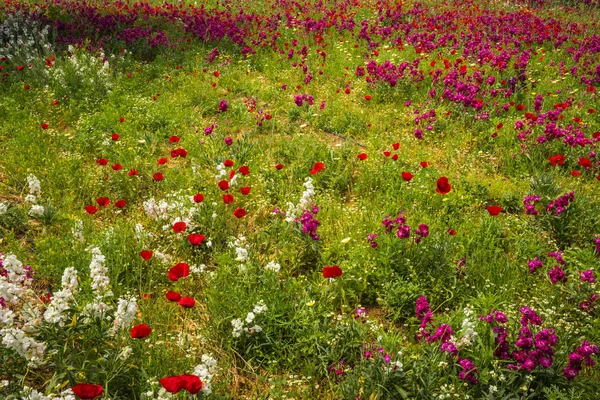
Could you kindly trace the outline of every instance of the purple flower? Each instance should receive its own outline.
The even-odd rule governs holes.
[[[227,100],[223,99],[221,99],[219,103],[218,110],[218,112],[226,112],[228,109],[228,105]]]
[[[475,374],[478,370],[478,369],[473,362],[467,359],[463,359],[459,361],[459,365],[464,369],[459,372],[459,378],[466,381],[471,384],[474,385],[478,383],[477,378]]]
[[[595,283],[595,275],[593,269],[591,269],[584,271],[580,272],[580,275],[581,281],[586,282],[588,282],[592,284]]]
[[[533,259],[528,261],[528,265],[530,274],[533,274],[537,269],[542,267],[543,265],[542,261],[540,261],[538,257],[536,257]]]
[[[233,139],[231,137],[228,137],[224,138],[224,141],[226,145],[231,146],[233,142]]]
[[[565,276],[565,271],[561,269],[559,265],[555,265],[552,270],[548,271],[548,274],[552,283],[555,284],[558,282],[563,282],[563,283],[567,282],[567,278]]]

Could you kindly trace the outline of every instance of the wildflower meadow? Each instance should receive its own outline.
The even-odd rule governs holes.
[[[600,99],[600,3],[596,0],[275,0],[255,1],[1,0],[0,5],[0,399],[61,400],[92,399],[311,399],[376,400],[381,399],[600,400],[600,295],[596,271],[600,266]]]

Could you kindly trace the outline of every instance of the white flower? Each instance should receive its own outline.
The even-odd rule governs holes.
[[[253,312],[249,312],[246,317],[246,323],[250,324],[251,323],[252,323],[255,317],[255,314]]]
[[[124,361],[128,359],[132,353],[133,351],[131,347],[127,346],[123,348],[119,355],[119,358]]]
[[[118,298],[118,306],[115,315],[113,331],[115,332],[120,329],[127,329],[131,327],[136,316],[137,308],[137,301],[135,297],[130,297],[129,300],[122,298]]]
[[[255,305],[253,310],[255,314],[261,314],[269,310],[263,300],[259,300],[259,302]]]
[[[270,261],[265,267],[265,268],[267,271],[271,271],[277,273],[280,271],[281,267],[281,266],[273,261]]]
[[[42,217],[45,211],[45,209],[43,206],[39,205],[33,205],[30,210],[29,213],[30,216],[35,217]]]
[[[110,281],[107,275],[108,271],[105,265],[105,256],[101,252],[99,248],[91,248],[92,255],[92,259],[90,263],[90,276],[92,280],[91,286],[97,297],[101,298],[113,295],[110,289]]]
[[[232,324],[233,329],[232,333],[233,337],[240,337],[242,332],[243,332],[243,327],[244,325],[241,319],[235,319],[231,321],[231,326]]]
[[[24,331],[18,328],[6,328],[1,330],[0,331],[0,337],[2,337],[2,344],[7,348],[14,351],[22,357],[28,360],[29,365],[32,367],[36,367],[43,362],[44,352],[46,348],[46,344],[43,342],[38,342],[26,335]]]
[[[32,194],[28,195],[27,195],[24,200],[26,202],[32,203],[36,203],[37,201],[37,199],[35,195],[30,195]]]
[[[29,194],[38,197],[41,195],[41,184],[38,178],[32,174],[30,174],[27,178],[27,180],[29,188]]]
[[[216,372],[217,366],[217,362],[215,358],[210,355],[204,354],[201,358],[202,363],[196,366],[194,370],[193,374],[199,377],[203,383],[202,392],[207,395],[212,393],[212,389],[211,382],[213,377]]]
[[[2,215],[6,213],[8,209],[8,203],[0,202],[0,215]]]
[[[79,219],[75,221],[75,225],[74,226],[71,230],[73,236],[75,240],[80,242],[82,243],[84,242],[83,229],[83,221]]]
[[[25,270],[21,261],[20,262],[14,254],[9,254],[3,257],[3,268],[7,271],[9,280],[14,283],[21,282],[25,281],[26,275]]]

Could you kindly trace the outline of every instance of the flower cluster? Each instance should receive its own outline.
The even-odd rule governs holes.
[[[555,200],[550,201],[547,207],[547,211],[552,213],[553,216],[559,216],[566,211],[566,207],[572,202],[574,201],[574,191],[570,191],[572,192],[566,193]]]
[[[595,365],[595,361],[590,356],[599,354],[599,349],[597,345],[591,344],[588,340],[584,340],[584,341],[576,350],[569,355],[569,360],[567,365],[563,371],[563,375],[570,380],[576,377],[583,368],[584,365],[591,366]]]
[[[260,300],[254,307],[252,311],[248,312],[244,321],[241,319],[234,319],[230,322],[233,328],[232,335],[235,339],[241,337],[243,333],[246,333],[252,335],[256,333],[260,333],[262,331],[262,327],[254,323],[256,316],[264,313],[269,310],[263,300]]]

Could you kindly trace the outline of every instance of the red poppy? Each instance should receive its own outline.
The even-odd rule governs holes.
[[[200,234],[191,234],[189,235],[188,236],[188,240],[190,244],[196,246],[201,244],[205,238],[205,236]]]
[[[223,163],[224,166],[226,167],[230,167],[234,165],[234,161],[229,159],[226,159]]]
[[[241,166],[238,171],[244,176],[249,174],[250,172],[249,167],[244,165],[245,166]]]
[[[124,117],[120,117],[119,121],[122,123],[126,120],[125,119]]]
[[[280,170],[284,168],[284,165],[282,164],[278,164],[274,167],[278,170]]]
[[[234,214],[237,218],[241,218],[245,216],[246,215],[246,211],[242,208],[238,208],[234,210]]]
[[[29,84],[25,84],[24,87],[25,90],[30,90],[30,85]]]
[[[173,231],[177,233],[180,233],[186,230],[187,226],[187,224],[183,221],[179,221],[173,224]]]
[[[151,250],[144,250],[140,252],[140,256],[145,260],[147,261],[148,260],[152,257],[153,253]]]
[[[169,301],[174,302],[178,302],[181,300],[181,296],[179,293],[172,291],[170,291],[166,293],[166,299]]]
[[[443,176],[438,179],[437,183],[436,192],[444,195],[448,193],[452,190],[452,188],[448,181],[448,177]]]
[[[335,278],[341,276],[343,272],[342,271],[340,267],[336,265],[332,266],[325,266],[322,271],[324,279],[325,278]]]
[[[45,123],[41,123],[41,128],[45,130],[49,128],[49,124]]]
[[[96,159],[96,163],[100,165],[104,166],[108,164],[108,160],[105,158],[101,158],[97,160]]]
[[[363,161],[367,159],[367,157],[368,157],[366,153],[362,153],[360,154],[356,157],[360,160],[364,160]]]
[[[365,95],[364,99],[365,97],[365,101],[366,99],[367,101],[371,100],[371,96],[369,95]]]
[[[430,166],[430,163],[426,161],[421,161],[420,164],[421,167],[426,168]]]
[[[190,308],[194,307],[195,303],[195,301],[193,298],[189,297],[182,297],[178,304],[183,307],[186,308]]]
[[[74,394],[81,399],[94,399],[102,395],[103,389],[102,385],[98,385],[86,383],[80,383],[71,388]]]
[[[138,170],[134,169],[133,169],[129,171],[128,174],[129,176],[133,176],[138,175]]]
[[[100,197],[96,199],[97,204],[101,206],[105,207],[110,203],[110,199],[105,197]]]
[[[193,200],[195,203],[199,203],[203,201],[204,199],[204,198],[203,194],[199,193],[195,195],[194,194]]]
[[[92,205],[88,205],[84,207],[85,211],[90,215],[95,214],[98,210],[99,209]]]
[[[408,181],[412,180],[413,176],[414,175],[409,172],[402,172],[402,176],[403,180]]]
[[[487,210],[491,216],[496,216],[502,211],[502,207],[500,206],[495,205],[493,206],[489,206],[488,205]]]
[[[219,188],[224,191],[228,190],[229,188],[229,182],[226,180],[221,180],[218,184]]]
[[[448,234],[453,235],[451,236],[455,236],[457,233],[456,231],[451,228],[448,228],[447,230]]]
[[[178,143],[180,141],[180,137],[174,135],[170,137],[169,140],[172,143]]]
[[[168,278],[173,282],[177,281],[181,278],[186,278],[189,274],[189,268],[188,264],[181,262],[183,263],[179,263],[171,268],[168,273]]]
[[[158,165],[162,165],[168,162],[168,159],[164,157],[158,159]]]
[[[174,394],[177,393],[183,389],[184,385],[184,381],[181,380],[179,376],[172,376],[170,377],[166,377],[159,380],[159,382],[165,389],[167,391]]]
[[[323,162],[316,162],[310,172],[311,175],[313,175],[319,172],[320,171],[325,169],[324,164]]]
[[[120,136],[120,135],[116,133],[112,133],[111,135],[111,139],[114,141],[115,141],[119,140]]]
[[[240,191],[242,194],[243,195],[248,195],[250,193],[251,187],[242,187],[241,186]]]
[[[193,395],[198,393],[202,388],[202,383],[199,377],[195,375],[189,375],[185,374],[187,375],[180,375],[180,379],[184,382],[184,384],[183,388],[191,394]]]
[[[391,159],[394,161],[397,161],[398,159],[398,154],[393,154],[395,155],[392,155]]]
[[[494,138],[498,136],[498,132],[493,132],[495,133],[491,133],[493,134],[490,136]]]
[[[133,327],[132,328],[130,334],[131,338],[138,339],[142,339],[147,337],[152,333],[152,329],[146,324],[140,324]]]
[[[23,71],[25,67],[21,65],[19,65],[15,68],[19,71]]]
[[[581,172],[576,170],[574,170],[570,172],[571,176],[576,177],[580,176]]]
[[[526,107],[522,104],[520,104],[515,107],[515,108],[520,111],[523,111],[525,108]]]
[[[580,157],[579,160],[579,165],[583,166],[587,169],[591,168],[592,167],[592,163],[590,159],[585,157]]]
[[[391,152],[387,151],[385,151],[383,152],[384,156],[389,157],[391,154]]]
[[[350,89],[348,88],[346,88],[344,92],[345,94],[349,94],[350,93]]]
[[[231,170],[229,176],[230,181],[235,175],[236,171],[235,170]]]
[[[124,169],[122,168],[124,167],[120,164],[115,164],[111,166],[112,169],[116,171]]]
[[[120,208],[124,208],[126,205],[126,200],[121,199],[121,200],[116,201],[115,203],[115,207]]]
[[[394,150],[398,150],[400,146],[400,143],[395,143],[393,144],[392,145],[392,146]]]
[[[234,199],[234,196],[230,194],[224,194],[223,196],[223,200],[225,204],[228,204],[233,203]]]
[[[173,376],[160,379],[159,382],[168,392],[173,393],[177,393],[184,389],[191,394],[196,394],[200,391],[202,387],[202,383],[199,377],[195,375],[180,375],[178,376]]]
[[[162,181],[164,179],[164,175],[160,172],[158,172],[153,175],[153,179],[156,181]]]
[[[187,156],[188,152],[188,151],[182,148],[177,148],[179,149],[175,149],[170,152],[172,158],[180,157],[184,158]]]
[[[151,294],[145,293],[147,294],[142,294],[142,299],[147,300],[151,299]]]
[[[564,155],[560,154],[559,154],[549,157],[549,161],[552,166],[556,166],[557,165],[561,166],[564,165],[565,159]]]
[[[214,71],[213,74],[215,77],[219,77],[220,75],[221,74],[217,71]]]

